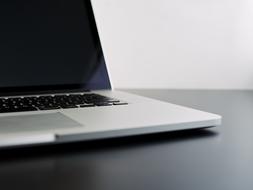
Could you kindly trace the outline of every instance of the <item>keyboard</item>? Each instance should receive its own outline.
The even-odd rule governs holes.
[[[31,96],[19,97],[0,98],[0,113],[19,112],[29,111],[52,110],[59,109],[82,108],[100,106],[114,106],[127,105],[128,103],[112,98],[93,93],[85,94],[79,93],[81,94],[52,95]]]

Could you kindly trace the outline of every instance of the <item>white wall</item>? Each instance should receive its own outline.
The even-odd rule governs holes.
[[[119,88],[215,88],[253,88],[253,0],[92,0],[94,7],[102,42],[114,87]]]

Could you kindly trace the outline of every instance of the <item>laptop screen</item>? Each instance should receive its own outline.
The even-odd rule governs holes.
[[[97,89],[106,89],[110,88],[110,84],[100,43],[92,10],[91,5],[89,0],[1,0],[0,5],[0,92],[49,90],[62,89],[82,89],[86,90]]]

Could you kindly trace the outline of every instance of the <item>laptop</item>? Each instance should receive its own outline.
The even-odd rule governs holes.
[[[221,121],[221,116],[132,94],[114,90],[110,82],[90,0],[9,0],[0,2],[0,64],[1,68],[0,83],[0,148],[10,147],[29,146],[48,144],[54,144],[138,135],[210,127],[220,125]]]

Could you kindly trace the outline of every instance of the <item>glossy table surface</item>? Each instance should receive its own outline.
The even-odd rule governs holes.
[[[253,190],[253,91],[199,90],[130,90],[128,91],[146,96],[219,114],[223,116],[223,124],[219,127],[201,130],[168,133],[89,142],[76,143],[64,145],[16,149],[0,151],[0,189],[9,189],[42,190],[61,189],[82,190],[86,189],[93,190],[111,190],[115,189],[130,190],[136,189],[141,190],[155,189],[162,190]]]

